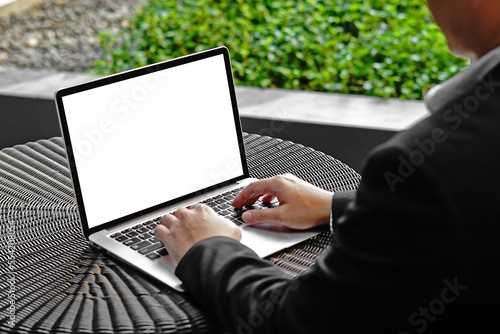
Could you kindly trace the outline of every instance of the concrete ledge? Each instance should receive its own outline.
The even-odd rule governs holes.
[[[364,158],[374,146],[385,141],[397,132],[406,129],[426,116],[427,112],[422,101],[407,101],[396,99],[384,99],[373,97],[277,89],[265,89],[252,87],[236,86],[236,92],[244,131],[266,135],[294,141],[327,153],[343,161],[358,171]],[[60,131],[53,97],[57,89],[99,78],[97,76],[77,73],[31,70],[0,67],[0,148],[24,143],[28,141],[60,135]]]
[[[406,129],[426,116],[427,112],[422,101],[414,101],[395,99],[384,99],[375,97],[365,96],[279,89],[267,89],[237,86],[238,102],[241,115],[262,118],[270,118],[290,121],[371,129],[393,131],[398,131]]]
[[[80,73],[66,72],[61,72],[50,70],[42,70],[20,69],[0,66],[0,94],[31,98],[53,99],[55,91],[61,88],[100,78],[99,76]]]
[[[45,0],[0,0],[0,17],[5,16],[22,11],[26,10],[40,3]]]

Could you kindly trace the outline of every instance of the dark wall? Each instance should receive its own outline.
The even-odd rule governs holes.
[[[23,144],[29,141],[48,138],[61,135],[54,100],[50,99],[31,98],[0,95],[0,148],[9,147],[19,144]]]
[[[377,145],[386,141],[396,133],[392,131],[330,125],[280,121],[242,117],[242,127],[245,132],[266,135],[296,142],[323,152],[345,163],[358,172],[364,159],[371,149]]]

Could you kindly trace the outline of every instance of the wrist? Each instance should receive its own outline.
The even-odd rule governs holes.
[[[318,216],[316,221],[316,225],[318,226],[330,224],[331,216],[332,201],[333,199],[334,193],[325,191],[322,195],[317,207],[318,209]]]

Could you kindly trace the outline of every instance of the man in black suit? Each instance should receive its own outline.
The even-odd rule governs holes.
[[[280,176],[256,182],[244,189],[232,203],[236,207],[251,204],[262,195],[266,201],[278,197],[281,206],[272,209],[246,212],[243,219],[250,223],[270,222],[300,229],[329,223],[334,233],[334,245],[323,253],[312,270],[295,280],[286,279],[279,269],[260,259],[249,249],[239,243],[240,230],[205,206],[196,205],[164,217],[156,232],[178,264],[176,273],[199,303],[231,332],[246,333],[317,333],[321,332],[344,333],[429,333],[480,332],[482,328],[499,329],[500,282],[496,274],[500,252],[500,225],[498,221],[500,198],[500,0],[429,0],[428,4],[437,23],[446,35],[450,49],[457,54],[469,56],[473,62],[470,68],[431,90],[424,99],[431,114],[428,118],[373,150],[367,158],[362,173],[363,179],[357,191],[328,193],[290,175]]]

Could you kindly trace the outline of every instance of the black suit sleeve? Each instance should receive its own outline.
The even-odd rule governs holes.
[[[331,211],[332,219],[335,220],[342,215],[345,211],[349,203],[354,199],[356,192],[355,190],[350,190],[348,191],[343,191],[335,192],[333,198],[332,203],[332,207]]]
[[[289,279],[277,268],[237,241],[222,237],[211,238],[198,243],[185,255],[175,272],[196,300],[232,333],[353,333],[427,330],[431,323],[434,327],[444,316],[438,317],[420,309],[440,296],[446,281],[457,279],[457,249],[451,232],[446,223],[446,210],[442,209],[438,186],[433,182],[432,169],[423,165],[416,169],[401,182],[394,183],[389,176],[397,176],[400,166],[398,156],[406,156],[406,150],[389,146],[378,149],[370,158],[359,189],[354,200],[349,202],[346,212],[334,222],[334,244],[321,255],[313,268],[297,279]]]

